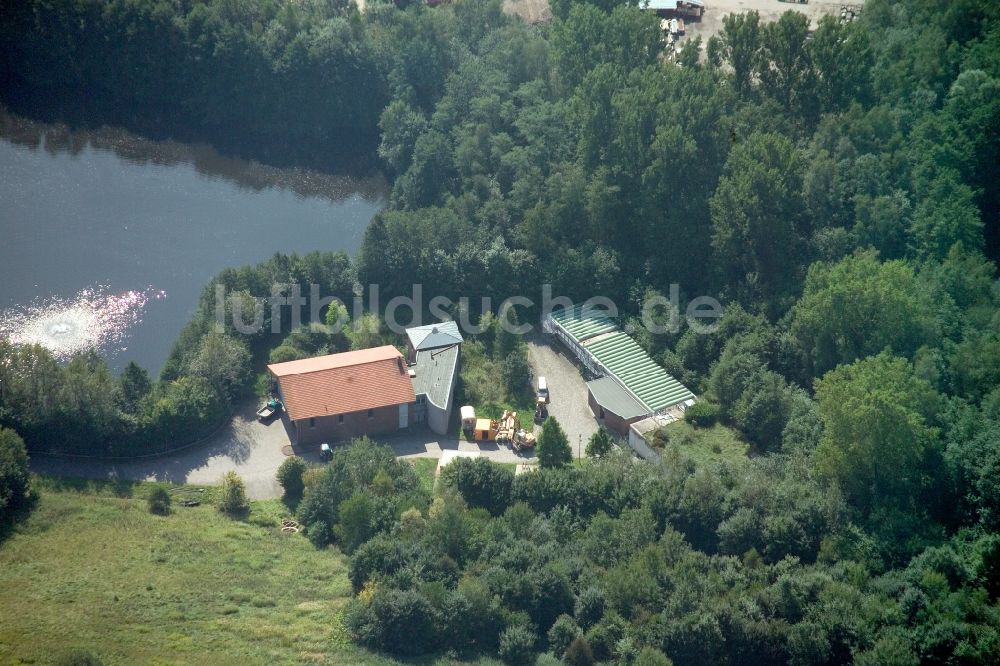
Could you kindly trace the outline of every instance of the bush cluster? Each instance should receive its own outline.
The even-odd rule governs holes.
[[[907,621],[903,615],[888,621],[879,609],[890,605],[933,607],[963,621],[962,635],[989,650],[992,638],[985,619],[1000,549],[989,537],[961,537],[924,553],[905,568],[880,575],[893,561],[871,551],[861,555],[858,528],[850,523],[843,499],[815,482],[802,460],[779,453],[738,464],[697,464],[668,449],[665,466],[638,464],[625,452],[612,453],[581,467],[546,468],[512,479],[508,500],[484,506],[485,490],[499,479],[505,489],[509,478],[493,462],[459,462],[445,477],[431,504],[400,511],[399,518],[373,527],[370,538],[353,547],[348,576],[356,593],[344,617],[351,635],[365,647],[407,656],[448,649],[459,654],[491,654],[512,665],[557,659],[576,664],[626,660],[658,666],[671,663],[741,663],[747,654],[766,655],[768,663],[797,663],[811,655],[817,640],[832,653],[852,654],[893,638]],[[352,463],[347,449],[338,478],[366,478],[349,472],[389,458],[388,450],[364,444]],[[922,614],[911,641],[895,646],[902,655],[916,654],[931,642],[937,620]],[[943,576],[932,600],[908,588],[911,582],[939,574]],[[962,597],[969,613],[949,605],[953,594]],[[809,603],[816,594],[835,599],[829,606]],[[670,602],[678,597],[691,600],[681,606]]]
[[[286,498],[296,500],[301,498],[305,488],[304,475],[307,469],[307,465],[303,459],[297,456],[290,456],[284,460],[277,470],[277,481],[282,487]]]
[[[169,515],[171,511],[171,497],[168,491],[158,486],[151,491],[147,499],[147,503],[149,512],[156,515]]]
[[[28,506],[31,500],[30,477],[27,452],[24,442],[16,432],[7,428],[0,427],[0,516],[4,517],[13,516]]]
[[[718,421],[719,413],[718,407],[710,402],[700,401],[689,407],[685,410],[684,417],[685,421],[697,427],[710,427]]]

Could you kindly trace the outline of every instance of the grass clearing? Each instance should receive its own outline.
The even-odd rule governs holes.
[[[522,390],[513,395],[509,394],[503,384],[501,376],[500,363],[489,357],[482,342],[471,340],[463,344],[461,368],[458,385],[456,389],[456,405],[471,405],[475,407],[477,418],[499,419],[505,410],[517,411],[517,419],[521,427],[531,432],[534,424],[535,395],[531,386],[524,386]],[[471,441],[462,429],[460,417],[456,408],[452,426],[460,439]]]
[[[531,432],[534,425],[534,397],[530,392],[509,397],[504,400],[474,404],[477,418],[501,419],[504,411],[509,410],[517,412],[517,419],[521,427]],[[464,439],[468,439],[465,433],[460,431],[460,436]],[[461,431],[461,424],[459,423],[457,428]]]
[[[44,663],[73,650],[87,650],[107,663],[292,663],[311,662],[377,664],[396,663],[353,646],[339,619],[351,592],[347,574],[347,558],[337,550],[316,550],[302,535],[281,533],[280,522],[290,511],[278,500],[253,502],[247,520],[230,520],[211,505],[211,490],[200,507],[183,508],[174,503],[172,515],[162,517],[148,513],[145,498],[156,485],[34,478],[40,497],[35,509],[0,546],[0,663],[25,661]]]
[[[439,458],[413,458],[410,461],[421,481],[421,486],[433,496],[434,487],[436,480],[435,475],[439,461]],[[512,463],[490,461],[495,465],[509,469],[514,473],[518,464]]]
[[[411,462],[420,480],[422,488],[433,496],[433,491],[435,480],[435,474],[438,463],[438,458],[412,458]]]
[[[676,444],[683,453],[699,463],[746,460],[750,447],[734,429],[719,423],[707,428],[696,428],[687,422],[680,420],[665,426],[660,432],[666,434],[668,444]],[[657,438],[654,437],[654,449]]]

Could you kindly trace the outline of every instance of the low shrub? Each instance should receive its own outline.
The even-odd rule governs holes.
[[[304,477],[307,467],[305,461],[301,458],[297,456],[290,456],[279,466],[276,476],[278,483],[282,486],[285,496],[290,499],[300,499],[304,491],[305,484]]]
[[[237,515],[246,512],[249,508],[249,503],[246,497],[244,482],[240,476],[233,471],[229,471],[224,475],[220,495],[218,506],[219,510],[230,515]]]
[[[153,490],[149,495],[147,499],[148,507],[149,512],[156,515],[168,515],[171,511],[171,498],[169,493],[166,489],[158,487]]]
[[[350,602],[345,612],[344,621],[348,629],[357,640],[368,647],[398,655],[411,656],[425,654],[437,645],[433,621],[434,609],[424,596],[415,591],[374,588],[370,603],[358,597]]]
[[[58,666],[101,666],[102,662],[97,656],[90,652],[83,650],[75,650],[65,654],[56,659],[54,663]]]
[[[484,458],[469,459],[459,457],[442,470],[441,480],[447,485],[457,489],[469,506],[485,508],[493,517],[502,514],[509,506],[514,477],[514,471]]]
[[[719,410],[718,406],[708,402],[699,402],[687,408],[684,417],[685,421],[696,427],[711,427],[718,421],[719,415]]]

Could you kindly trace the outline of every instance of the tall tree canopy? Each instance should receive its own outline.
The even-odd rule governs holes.
[[[913,270],[907,263],[897,261],[879,262],[873,252],[864,252],[844,259],[834,264],[815,263],[811,266],[805,282],[804,294],[791,311],[791,331],[805,354],[814,374],[818,376],[842,363],[847,363],[889,349],[901,355],[911,356],[921,345],[936,342],[937,326],[929,294],[922,289]]]
[[[938,442],[939,429],[935,426],[941,406],[940,397],[926,381],[915,377],[911,366],[903,359],[885,353],[834,369],[817,382],[816,395],[819,414],[823,422],[823,436],[816,454],[818,469],[835,480],[862,511],[869,511],[881,504],[898,505],[912,510],[925,475],[933,471],[927,465]]]
[[[727,284],[737,285],[737,296],[746,307],[756,305],[769,312],[789,294],[808,254],[806,221],[803,216],[801,162],[793,142],[779,134],[754,133],[733,148],[728,157],[717,189],[711,200],[714,259]]]

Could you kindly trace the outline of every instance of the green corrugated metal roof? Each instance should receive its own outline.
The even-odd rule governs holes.
[[[586,346],[587,350],[630,391],[653,412],[660,410],[693,397],[694,394],[652,360],[636,341],[625,333],[620,331],[615,334]]]
[[[575,305],[571,308],[556,310],[552,312],[552,319],[560,326],[576,341],[580,342],[598,335],[616,330],[617,326],[613,320],[607,317],[602,309],[591,308],[580,305]]]

